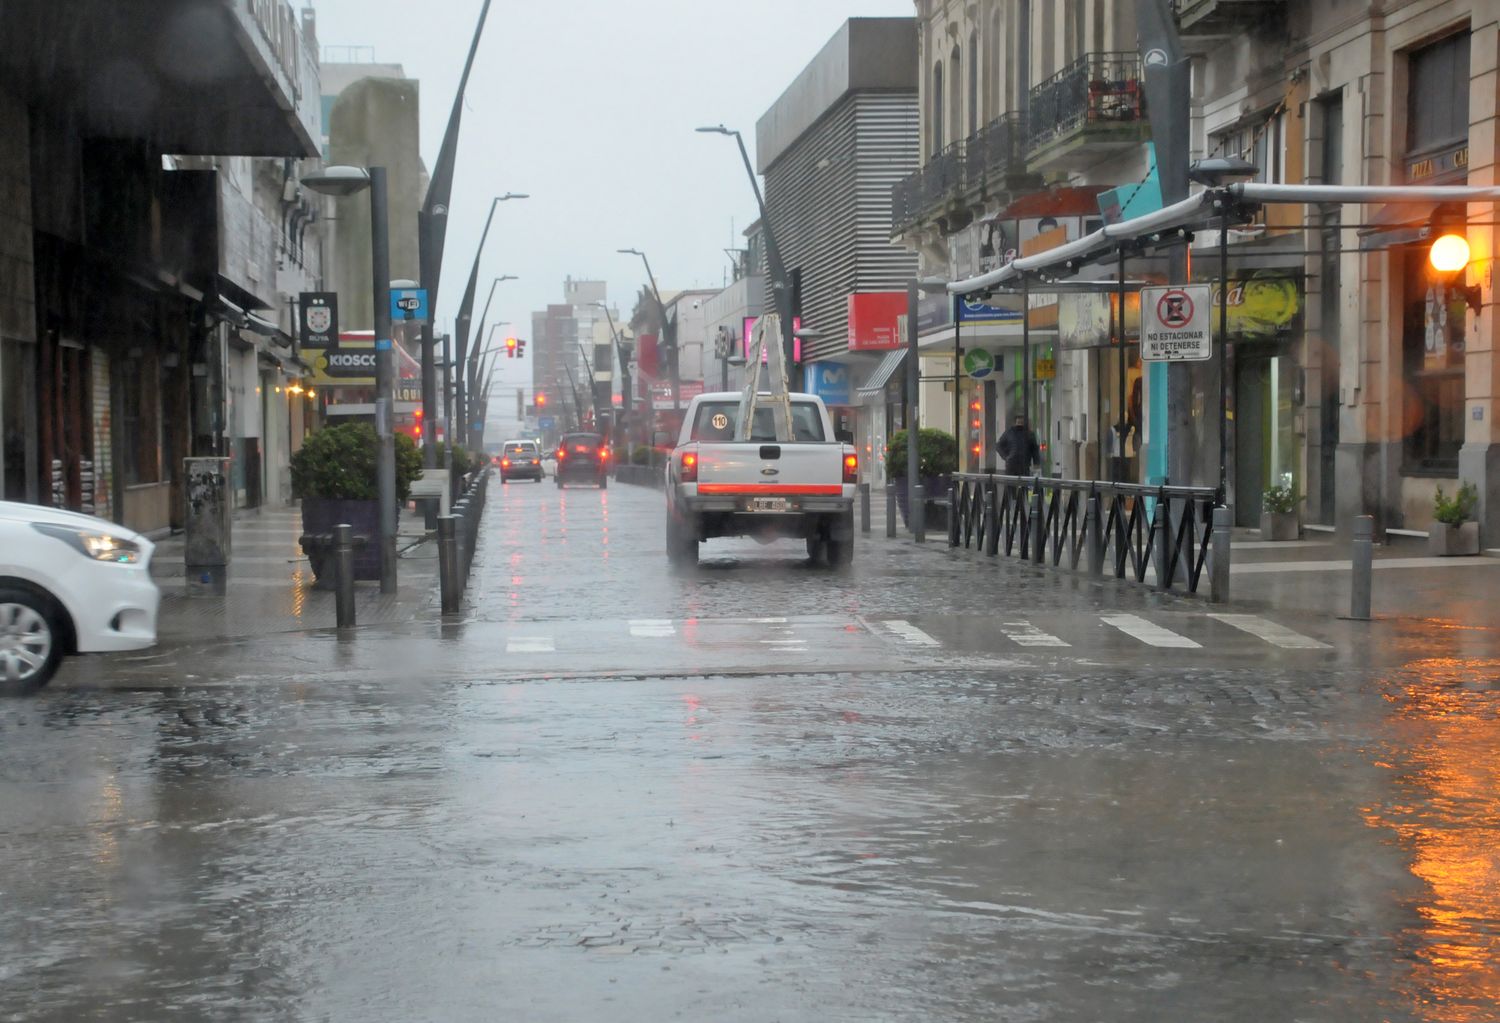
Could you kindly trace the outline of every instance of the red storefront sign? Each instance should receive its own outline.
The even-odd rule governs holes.
[[[883,351],[899,348],[901,344],[898,318],[907,313],[908,298],[905,292],[871,292],[850,294],[848,298],[848,350],[853,351]]]

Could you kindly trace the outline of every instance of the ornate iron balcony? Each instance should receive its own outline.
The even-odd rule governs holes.
[[[1032,153],[1057,142],[1085,132],[1098,131],[1106,135],[1118,135],[1120,127],[1136,128],[1146,121],[1140,55],[1129,52],[1086,54],[1031,90],[1028,150]]]

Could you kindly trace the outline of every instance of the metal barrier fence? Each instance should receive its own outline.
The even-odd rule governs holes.
[[[1157,588],[1168,589],[1180,583],[1189,593],[1195,593],[1214,546],[1226,580],[1229,555],[1226,528],[1218,545],[1214,545],[1214,509],[1221,505],[1216,489],[964,473],[954,475],[949,508],[949,546],[980,549],[989,556],[1005,556],[1077,570],[1082,562],[1091,575],[1100,576],[1107,570],[1117,578],[1145,583],[1148,572],[1154,568]],[[1227,587],[1214,598],[1227,598]]]
[[[449,516],[439,516],[437,526],[441,605],[443,614],[455,613],[460,610],[463,594],[466,588],[477,543],[479,524],[486,504],[490,470],[486,468],[479,471],[468,479]]]

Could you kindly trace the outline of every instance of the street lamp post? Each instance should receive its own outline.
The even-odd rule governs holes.
[[[419,270],[422,286],[428,291],[429,309],[436,312],[449,207],[466,90],[490,7],[490,0],[484,0],[470,44],[438,155],[418,217]],[[421,362],[422,366],[424,419],[430,423],[435,419],[436,377],[435,339],[431,313],[421,328]],[[424,466],[431,468],[436,466],[435,439],[424,444]],[[446,406],[447,414],[451,417],[451,406]],[[470,292],[475,287],[471,279]]]
[[[529,193],[507,193],[493,198],[455,321],[457,352],[457,361],[462,364],[466,361],[473,305],[476,295],[481,258],[496,208],[503,201],[529,198]],[[456,385],[456,418],[462,427],[466,420],[465,402],[467,395],[464,384],[464,379],[461,374]],[[492,300],[494,284],[489,295]]]
[[[1214,203],[1221,215],[1218,251],[1220,287],[1218,380],[1219,386],[1219,455],[1218,492],[1220,504],[1228,505],[1229,422],[1228,413],[1228,363],[1229,345],[1228,322],[1228,230],[1235,209],[1226,195],[1215,198]],[[1212,188],[1222,188],[1230,183],[1254,180],[1260,169],[1251,162],[1236,156],[1198,160],[1188,168],[1188,178]]]
[[[461,435],[468,437],[473,433],[469,424],[468,395],[476,388],[477,358],[480,346],[487,340],[484,335],[484,328],[496,288],[499,283],[520,279],[515,275],[506,274],[495,277],[492,281],[486,303],[478,324],[478,328],[473,332],[474,343],[472,350],[460,353],[458,360],[460,364],[459,384],[460,394],[457,400],[461,413]]]
[[[377,467],[377,491],[379,506],[380,585],[382,593],[394,593],[397,587],[397,508],[393,414],[395,377],[390,302],[389,231],[386,170],[383,166],[366,168],[332,166],[304,177],[302,183],[317,192],[345,198],[368,188],[370,195],[372,263],[373,322],[376,364],[375,426],[378,440]]]
[[[622,254],[638,255],[643,261],[657,306],[661,325],[662,341],[667,353],[671,377],[673,408],[674,412],[680,412],[680,387],[675,327],[670,326],[667,321],[667,313],[646,254],[638,249],[629,248],[616,250]]]
[[[793,296],[790,283],[765,205],[760,187],[741,134],[722,125],[696,128],[698,132],[732,136],[737,142],[744,166],[755,196],[765,238],[768,267],[776,310],[781,320],[784,355],[784,365],[796,368],[795,353]]]

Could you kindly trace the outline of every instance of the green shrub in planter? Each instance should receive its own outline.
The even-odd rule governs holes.
[[[1447,496],[1440,485],[1437,489],[1434,502],[1434,518],[1441,524],[1457,527],[1472,519],[1478,503],[1477,489],[1473,484],[1465,482],[1461,484],[1456,494],[1451,497]]]
[[[1298,512],[1301,499],[1293,485],[1282,485],[1269,488],[1263,493],[1263,511],[1275,514],[1286,514]]]
[[[452,469],[455,474],[462,476],[483,467],[489,460],[484,456],[470,453],[461,445],[454,445],[453,450],[453,460]],[[436,446],[438,467],[443,466],[446,458],[446,442],[439,441]]]
[[[949,475],[958,469],[958,443],[953,434],[934,428],[920,428],[918,435],[918,473],[923,479]],[[893,478],[905,478],[907,467],[907,431],[901,429],[892,435],[887,445],[886,465],[888,475]]]
[[[348,423],[316,431],[291,458],[293,494],[300,498],[324,498],[348,500],[377,500],[378,439],[373,427],[366,423]],[[410,437],[397,433],[395,437],[396,489],[398,500],[404,501],[408,496],[412,482],[420,476],[423,457]]]
[[[631,452],[631,464],[638,465],[650,465],[652,462],[652,448],[648,445],[641,444],[634,446]]]

